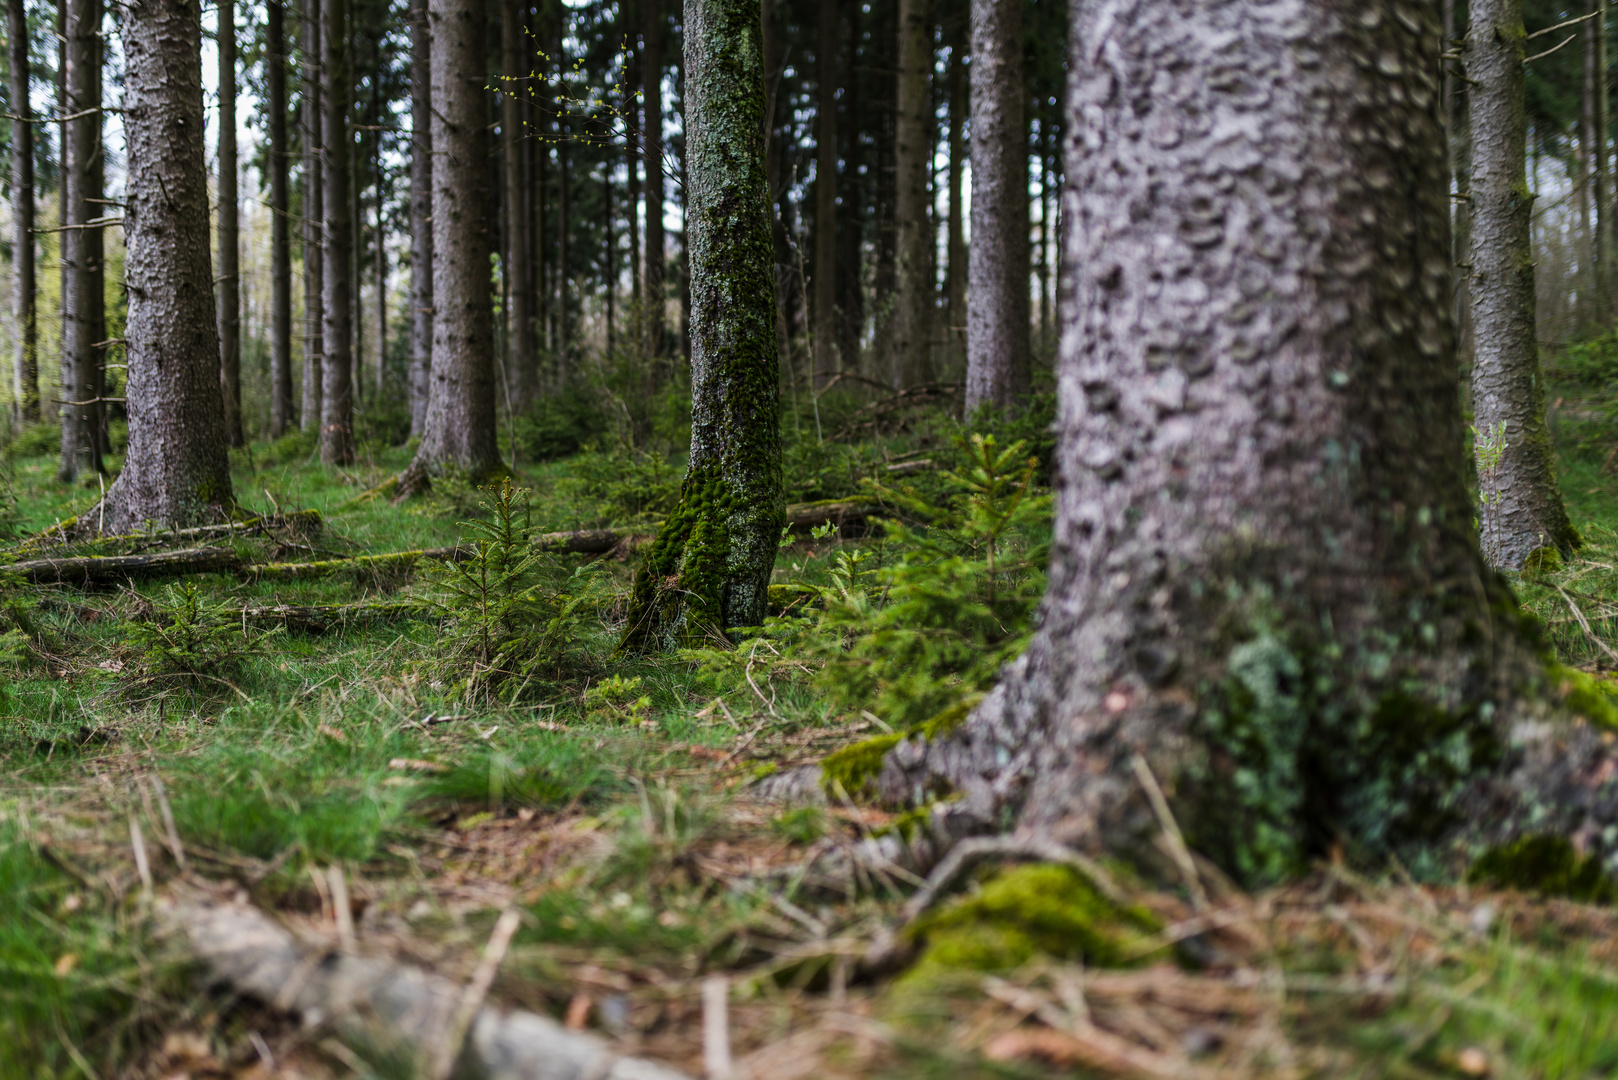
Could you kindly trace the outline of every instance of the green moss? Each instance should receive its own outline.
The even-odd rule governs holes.
[[[1561,664],[1553,664],[1548,666],[1548,675],[1553,689],[1558,693],[1567,709],[1595,725],[1612,730],[1618,730],[1618,681],[1600,678]]]
[[[863,791],[868,783],[880,773],[885,754],[899,743],[904,736],[894,733],[874,737],[851,745],[828,756],[821,763],[823,783],[828,789],[839,783],[844,792],[853,796]]]
[[[1524,561],[1521,572],[1525,577],[1533,577],[1558,571],[1562,569],[1564,565],[1561,555],[1553,546],[1543,546],[1530,551]]]
[[[1066,865],[1033,864],[1004,869],[971,894],[918,921],[912,933],[923,949],[917,963],[903,980],[924,981],[929,975],[952,969],[1008,970],[1042,955],[1100,966],[1116,966],[1127,962],[1147,936],[1160,926],[1144,909],[1119,907],[1100,894],[1084,876]]]
[[[1589,902],[1609,904],[1618,899],[1618,884],[1604,872],[1596,855],[1580,857],[1569,840],[1562,836],[1538,834],[1490,850],[1474,862],[1467,875],[1469,881]]]
[[[970,694],[932,717],[911,729],[912,733],[920,734],[930,741],[936,740],[954,731],[970,714],[986,695],[980,692]]]

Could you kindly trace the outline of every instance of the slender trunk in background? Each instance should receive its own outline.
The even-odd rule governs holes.
[[[662,0],[640,0],[643,18],[643,133],[645,172],[645,244],[642,292],[644,332],[643,351],[653,371],[653,386],[660,386],[665,377],[666,325],[665,266],[663,214],[664,190],[662,125],[663,111],[662,84],[662,48],[666,19]]]
[[[428,24],[427,0],[411,0],[411,97],[412,145],[410,171],[411,211],[410,349],[408,387],[412,437],[419,439],[424,433],[429,383],[433,316],[432,269],[432,161],[430,75],[431,36]]]
[[[1029,390],[1029,244],[1027,147],[1024,108],[1022,9],[1021,0],[972,0],[971,145],[972,191],[967,323],[965,411],[968,416],[985,404],[1002,409],[1014,408]]]
[[[781,39],[776,16],[777,0],[761,0],[761,61],[765,95],[764,121],[765,157],[765,175],[770,188],[771,218],[776,288],[776,343],[778,360],[790,386],[793,382],[790,361],[789,338],[783,301],[784,285],[788,272],[788,247],[784,225],[775,203],[784,185],[781,176],[783,156],[777,130],[776,93],[782,68]]]
[[[300,109],[304,122],[304,194],[303,255],[305,282],[305,321],[300,426],[303,431],[318,436],[323,408],[325,239],[324,234],[324,110],[322,98],[321,22],[322,17],[320,0],[304,0],[303,49],[304,61],[302,78],[304,91]]]
[[[609,158],[603,167],[602,186],[604,254],[603,272],[605,311],[605,352],[609,357],[615,352],[615,328],[618,263],[617,254],[617,239],[614,226],[614,207],[612,177],[613,162]]]
[[[227,439],[233,448],[243,445],[240,363],[241,356],[240,335],[239,213],[236,120],[236,35],[233,0],[217,0],[218,107],[217,182],[218,197],[218,318],[221,354],[221,372]]]
[[[8,53],[10,65],[10,93],[13,110],[21,120],[14,125],[11,151],[14,282],[14,310],[17,323],[14,362],[16,417],[20,423],[35,423],[41,418],[37,347],[36,265],[34,232],[36,216],[34,185],[34,128],[30,97],[29,38],[24,0],[8,0]]]
[[[375,291],[377,330],[377,361],[374,386],[375,396],[373,400],[380,405],[384,400],[388,344],[387,297],[387,259],[384,216],[385,208],[385,174],[382,156],[382,139],[379,131],[376,138],[372,163],[376,194],[374,225],[375,248],[374,255]]]
[[[934,286],[931,276],[933,234],[928,212],[930,203],[928,184],[935,126],[932,118],[930,80],[933,64],[931,0],[899,0],[899,34],[894,151],[895,185],[895,291],[888,344],[891,375],[895,387],[914,386],[932,379],[930,336]]]
[[[507,224],[507,245],[504,262],[511,301],[508,310],[509,376],[514,409],[524,411],[536,395],[537,369],[533,314],[530,308],[533,290],[529,277],[532,259],[527,247],[530,234],[523,171],[523,128],[520,96],[525,53],[522,27],[517,0],[503,0],[501,9],[502,63],[506,77],[502,99],[502,131],[504,147],[504,195]]]
[[[235,508],[225,431],[214,277],[210,251],[207,174],[205,161],[200,9],[195,0],[141,0],[139,4],[118,6],[125,66],[124,125],[127,149],[126,231],[128,448],[124,466],[99,509],[83,516],[84,530],[117,534],[139,531],[153,523],[164,528],[186,527],[227,517]]]
[[[72,484],[82,473],[102,470],[101,421],[102,362],[105,347],[103,231],[89,222],[104,216],[101,94],[101,0],[68,0],[66,19],[66,116],[67,140],[64,145],[62,183],[65,225],[60,248],[66,275],[63,296],[62,370],[63,406],[62,454],[58,480]]]
[[[959,363],[964,350],[966,315],[967,258],[963,222],[963,173],[966,162],[965,123],[968,103],[965,24],[969,21],[958,14],[952,20],[948,77],[948,107],[949,113],[948,144],[949,168],[947,214],[946,269],[945,291],[951,378],[959,377]]]
[[[430,390],[424,434],[413,461],[400,478],[398,493],[401,498],[419,491],[446,470],[455,470],[477,483],[502,466],[496,438],[495,343],[489,264],[493,250],[488,133],[488,103],[484,95],[486,0],[428,0],[433,43],[431,58],[433,159],[434,334]]]
[[[1534,332],[1534,256],[1528,230],[1534,207],[1524,173],[1529,125],[1523,95],[1523,43],[1522,0],[1471,0],[1472,31],[1467,36],[1467,71],[1472,102],[1471,258],[1472,333],[1476,353],[1472,367],[1472,409],[1479,432],[1493,432],[1503,423],[1505,450],[1492,477],[1479,477],[1484,552],[1494,565],[1515,570],[1538,547],[1572,550],[1580,542],[1563,506],[1549,434],[1545,429],[1545,387],[1539,373],[1539,345]]]
[[[866,278],[864,273],[865,227],[864,205],[867,181],[861,174],[861,166],[866,157],[862,142],[865,120],[862,68],[860,61],[862,0],[843,0],[844,13],[849,27],[847,75],[840,132],[845,140],[840,188],[842,197],[839,226],[838,308],[839,312],[839,356],[848,371],[859,371],[866,319]]]
[[[642,342],[641,231],[639,216],[641,209],[640,112],[634,89],[640,86],[641,60],[635,31],[637,10],[635,0],[624,0],[623,17],[628,30],[629,50],[625,77],[627,118],[625,125],[625,161],[628,185],[626,214],[629,244],[630,312],[627,334],[633,350]],[[646,376],[651,379],[649,364]]]
[[[837,4],[820,4],[816,64],[817,91],[815,240],[814,259],[814,379],[817,387],[842,369],[838,353],[837,312],[836,305],[838,146],[837,119],[837,34],[839,15]]]
[[[661,529],[636,577],[621,650],[661,650],[681,641],[709,640],[732,628],[761,625],[766,612],[766,593],[784,518],[779,418],[779,376],[776,350],[773,257],[763,135],[763,81],[759,48],[759,0],[687,0],[684,16],[686,145],[691,169],[686,187],[692,274],[692,443],[679,503]]]
[[[285,32],[285,7],[282,0],[266,0],[266,79],[268,98],[270,208],[271,216],[271,267],[270,436],[273,440],[285,434],[292,422],[292,401],[293,385],[291,363],[292,313],[291,308],[291,259],[289,225],[289,148],[287,122],[287,50]]]
[[[355,450],[352,426],[353,328],[353,236],[350,193],[351,137],[348,119],[349,63],[347,0],[324,0],[322,14],[322,77],[324,154],[324,300],[322,404],[319,446],[322,463],[342,466],[354,461]]]
[[[571,125],[563,113],[558,116],[559,138],[557,149],[558,178],[556,323],[557,329],[555,367],[557,388],[567,385],[571,374],[570,354],[571,340],[571,290],[569,239],[571,230],[569,148]],[[563,55],[562,28],[559,20],[556,49],[558,57]],[[566,95],[565,66],[559,65],[558,75],[563,77],[559,84],[562,95]]]
[[[349,395],[351,403],[358,399],[362,404],[365,387],[364,276],[363,271],[366,251],[362,191],[363,162],[369,133],[350,129],[344,144],[347,156],[349,213],[349,260],[347,267],[350,299],[352,306],[350,329],[352,346],[349,363]],[[351,66],[357,53],[355,42],[361,39],[351,21],[349,51]],[[352,116],[366,127],[371,123],[370,116]],[[355,102],[354,114],[359,113]]]
[[[1577,27],[1582,47],[1582,67],[1579,142],[1581,171],[1580,182],[1584,189],[1581,201],[1585,215],[1586,233],[1589,246],[1580,306],[1596,328],[1605,328],[1607,301],[1602,211],[1603,177],[1600,163],[1603,138],[1597,123],[1597,88],[1599,81],[1597,70],[1598,30],[1595,20],[1589,17]],[[1586,15],[1594,17],[1598,12],[1603,0],[1586,0]]]
[[[1594,268],[1598,283],[1597,300],[1601,324],[1604,329],[1613,316],[1613,252],[1608,235],[1613,228],[1608,143],[1609,110],[1605,0],[1587,0],[1589,20],[1581,29],[1586,39],[1587,64],[1590,70],[1590,86],[1592,134],[1592,191],[1595,211]]]

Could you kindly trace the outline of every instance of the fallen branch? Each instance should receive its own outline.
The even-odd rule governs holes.
[[[193,548],[182,550],[149,554],[50,558],[23,561],[0,567],[0,574],[19,575],[34,583],[55,583],[81,585],[105,584],[130,579],[145,579],[207,573],[233,573],[241,567],[241,559],[233,550],[226,548]]]
[[[242,620],[258,626],[279,626],[306,633],[319,634],[338,626],[356,623],[387,621],[394,619],[429,618],[436,614],[436,609],[425,603],[403,601],[399,602],[365,602],[349,604],[307,605],[278,604],[240,608]]]
[[[94,538],[96,543],[104,545],[173,543],[219,536],[262,533],[274,530],[285,530],[300,534],[312,533],[321,527],[324,519],[318,510],[309,509],[289,513],[256,517],[234,522],[149,533],[136,533]],[[69,518],[23,540],[7,550],[9,554],[21,553],[46,544],[63,544],[73,541],[79,518]]]

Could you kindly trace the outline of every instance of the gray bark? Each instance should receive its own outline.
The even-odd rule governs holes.
[[[144,529],[149,521],[176,529],[215,519],[234,509],[219,374],[219,347],[210,243],[200,52],[200,10],[193,0],[144,0],[140,5],[119,8],[126,65],[124,116],[127,145],[126,237],[128,449],[124,468],[108,492],[102,508],[80,519],[108,533],[126,533]]]
[[[34,127],[30,96],[29,38],[24,0],[8,0],[8,51],[10,66],[10,93],[14,114],[22,119],[14,123],[12,149],[12,192],[15,343],[14,366],[16,418],[25,424],[40,420],[39,382],[37,348],[35,229],[36,209],[34,190]]]
[[[1029,297],[1028,180],[1022,53],[1022,4],[1017,0],[971,0],[971,156],[972,176],[971,237],[967,306],[965,411],[969,415],[985,403],[1004,409],[1012,407],[1029,391]]]
[[[838,153],[836,36],[839,20],[838,5],[823,2],[820,7],[816,64],[817,92],[815,238],[814,261],[814,379],[817,387],[841,370],[838,347],[836,298]]]
[[[1467,50],[1471,127],[1470,224],[1470,293],[1474,350],[1471,386],[1476,428],[1487,432],[1504,423],[1505,450],[1494,478],[1479,477],[1483,505],[1479,514],[1486,554],[1497,567],[1518,568],[1537,547],[1570,550],[1580,542],[1563,506],[1548,435],[1536,337],[1534,270],[1530,230],[1533,196],[1525,183],[1526,115],[1523,66],[1524,40],[1521,0],[1473,0]]]
[[[68,0],[66,7],[65,78],[66,132],[62,189],[64,230],[60,235],[64,272],[62,354],[62,452],[58,480],[72,484],[81,473],[102,470],[101,395],[105,332],[104,295],[104,238],[101,228],[90,223],[104,216],[103,191],[104,158],[102,153],[100,0]]]
[[[217,0],[218,111],[218,317],[221,353],[221,370],[227,438],[231,446],[243,446],[240,362],[241,358],[240,335],[239,212],[236,119],[236,32],[233,0]]]
[[[957,370],[964,348],[966,322],[967,252],[965,241],[963,175],[968,153],[965,138],[968,101],[966,50],[967,42],[957,15],[952,36],[948,88],[949,125],[948,132],[949,171],[948,186],[945,298],[946,302],[950,364]]]
[[[323,351],[319,445],[321,461],[331,466],[352,463],[355,455],[352,421],[354,355],[353,348],[353,224],[350,187],[352,139],[348,114],[350,81],[347,0],[324,0],[321,18],[323,121]]]
[[[933,742],[913,733],[886,756],[880,789],[897,802],[952,788],[962,796],[934,812],[954,829],[991,831],[1011,818],[1018,830],[1164,867],[1151,842],[1159,830],[1134,761],[1142,754],[1194,846],[1249,880],[1286,873],[1338,843],[1362,857],[1465,857],[1452,847],[1522,828],[1558,745],[1576,747],[1581,769],[1600,739],[1556,723],[1534,695],[1555,691],[1506,586],[1480,559],[1466,488],[1448,306],[1450,243],[1440,105],[1437,11],[1380,0],[1205,3],[1201,0],[1079,1],[1073,20],[1065,135],[1065,219],[1055,529],[1049,588],[1034,641],[966,722]],[[1557,828],[1618,791],[1604,780],[1546,819]]]
[[[760,8],[756,0],[686,0],[684,28],[688,240],[691,266],[692,436],[690,460],[679,504],[658,535],[635,582],[622,649],[660,648],[740,627],[763,625],[770,576],[785,515],[779,427],[779,366],[776,348],[773,255],[764,144]]]
[[[502,0],[502,65],[509,81],[504,86],[502,117],[504,152],[504,200],[507,220],[505,263],[509,300],[507,338],[509,344],[509,376],[513,408],[522,412],[537,393],[537,353],[531,304],[533,289],[529,278],[531,259],[527,244],[530,236],[523,168],[524,131],[520,98],[524,36],[517,0]]]
[[[424,433],[413,462],[401,478],[400,497],[412,494],[433,476],[450,467],[479,480],[501,466],[496,437],[494,324],[489,266],[494,241],[491,234],[486,101],[482,95],[487,14],[484,0],[430,0],[433,170],[433,275],[434,317],[430,383]]]
[[[894,158],[895,180],[895,284],[889,336],[889,360],[894,384],[901,388],[929,381],[933,377],[930,332],[934,304],[933,257],[934,236],[929,211],[931,201],[928,181],[934,138],[930,88],[934,56],[932,45],[932,0],[900,0]]]
[[[432,157],[430,74],[431,39],[426,0],[411,0],[411,87],[412,147],[410,173],[411,193],[411,246],[409,399],[412,437],[421,438],[425,429],[433,334]]]
[[[643,327],[643,350],[654,370],[654,384],[661,384],[662,359],[666,354],[666,308],[665,277],[666,259],[663,217],[664,188],[662,122],[663,116],[662,78],[663,74],[662,49],[666,22],[664,0],[641,0],[644,36],[642,70],[644,119],[642,129],[645,175],[645,211],[644,266],[642,271]]]
[[[317,435],[321,424],[324,353],[324,248],[323,105],[321,91],[321,19],[320,0],[304,0],[303,51],[303,100],[300,106],[305,129],[303,254],[305,283],[305,318],[301,407],[301,429]]]
[[[288,175],[290,150],[287,127],[287,46],[285,32],[285,4],[279,0],[266,0],[266,77],[268,100],[270,208],[271,214],[271,264],[270,438],[280,438],[292,423],[292,382],[291,359],[292,326]]]
[[[1606,3],[1602,0],[1587,0],[1588,21],[1579,28],[1585,44],[1585,65],[1588,84],[1587,97],[1590,103],[1591,192],[1595,219],[1592,240],[1597,312],[1604,325],[1612,317],[1612,255],[1607,234],[1613,226],[1610,200],[1608,138],[1608,92],[1606,26]]]

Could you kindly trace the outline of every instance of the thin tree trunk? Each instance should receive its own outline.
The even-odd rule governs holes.
[[[227,438],[232,447],[243,446],[240,363],[239,201],[238,196],[236,118],[236,35],[233,0],[218,0],[217,46],[218,64],[218,260],[218,318],[221,355],[221,370]]]
[[[409,398],[413,439],[424,435],[429,386],[433,331],[432,162],[430,75],[431,36],[428,21],[427,0],[411,0],[411,62],[412,144],[410,172],[411,192],[411,246]]]
[[[508,334],[513,404],[518,411],[525,410],[535,394],[537,356],[534,339],[533,315],[529,307],[534,291],[528,278],[532,263],[527,245],[530,234],[527,218],[522,154],[524,133],[519,94],[522,85],[523,33],[516,0],[502,0],[502,63],[508,78],[504,88],[502,118],[504,149],[504,191],[507,226],[506,276],[510,289]]]
[[[686,145],[691,169],[686,188],[692,268],[692,445],[680,503],[660,531],[635,582],[622,649],[653,649],[723,633],[730,628],[763,625],[768,583],[785,517],[778,415],[779,377],[774,338],[773,257],[762,121],[764,101],[758,0],[687,0],[684,16]]]
[[[8,0],[8,39],[11,106],[19,120],[14,123],[12,153],[12,191],[15,342],[14,367],[16,418],[21,423],[38,422],[40,414],[37,344],[35,228],[36,210],[34,187],[34,126],[30,95],[29,38],[24,0]]]
[[[143,0],[139,5],[119,7],[125,63],[124,125],[127,143],[126,237],[128,449],[125,464],[100,509],[80,521],[113,534],[133,532],[153,523],[177,529],[227,516],[234,507],[220,379],[217,314],[210,247],[202,85],[200,7],[192,0]]]
[[[603,163],[602,186],[604,246],[603,251],[604,260],[603,269],[605,316],[605,352],[609,357],[615,352],[617,275],[617,238],[615,232],[612,175],[613,163],[610,158]]]
[[[1445,63],[1446,82],[1451,87],[1447,109],[1449,165],[1455,197],[1452,201],[1453,258],[1457,271],[1454,278],[1454,314],[1456,330],[1457,371],[1463,412],[1471,412],[1471,374],[1473,359],[1470,294],[1472,269],[1469,259],[1471,236],[1470,174],[1471,134],[1470,114],[1471,88],[1465,77],[1464,50],[1461,46],[1466,36],[1466,27],[1455,24],[1455,5],[1451,2],[1448,13],[1450,33],[1446,37],[1446,52],[1461,54]]]
[[[816,63],[817,93],[815,240],[814,263],[814,378],[817,386],[840,371],[836,306],[838,147],[836,90],[837,86],[836,43],[839,15],[837,5],[823,2],[820,6]]]
[[[1612,227],[1612,209],[1610,203],[1608,137],[1608,91],[1605,13],[1607,5],[1605,0],[1587,0],[1588,21],[1580,28],[1586,43],[1585,51],[1589,82],[1592,197],[1594,206],[1593,259],[1598,317],[1604,327],[1611,319],[1613,312],[1612,281],[1612,252],[1607,235]]]
[[[429,0],[432,47],[433,226],[435,319],[430,392],[424,434],[413,462],[400,479],[400,497],[411,494],[447,468],[459,470],[476,482],[501,466],[497,443],[494,375],[495,347],[489,264],[492,253],[486,103],[482,91],[487,13],[484,0]]]
[[[964,405],[968,416],[984,404],[1011,409],[1027,394],[1029,385],[1029,329],[1028,186],[1022,54],[1022,5],[1012,0],[972,0],[971,147],[972,185],[971,224],[972,244],[967,305],[967,370]]]
[[[629,244],[630,312],[627,334],[633,350],[642,343],[643,303],[641,276],[641,229],[639,217],[641,210],[640,114],[634,88],[640,87],[640,54],[635,33],[637,9],[635,0],[625,0],[623,14],[630,42],[625,85],[629,87],[626,104],[628,112],[625,135],[625,160],[628,187],[626,215]],[[648,386],[651,377],[648,365]]]
[[[934,286],[931,276],[933,236],[928,212],[930,203],[928,181],[933,142],[930,78],[933,66],[932,27],[932,0],[899,0],[899,38],[894,149],[895,189],[895,277],[889,361],[895,386],[903,388],[929,381],[933,376],[930,352],[930,331]]]
[[[642,293],[644,332],[643,350],[652,368],[653,386],[660,386],[663,378],[666,343],[665,253],[663,218],[664,189],[662,123],[663,112],[662,79],[663,74],[662,49],[665,26],[663,0],[641,0],[644,40],[642,69],[644,118],[643,135],[645,169],[645,245]]]
[[[1521,0],[1472,0],[1468,55],[1473,133],[1470,192],[1471,228],[1471,294],[1475,355],[1472,376],[1474,419],[1479,432],[1494,433],[1503,425],[1504,450],[1497,468],[1480,477],[1481,521],[1485,553],[1495,566],[1518,569],[1532,551],[1545,546],[1567,552],[1581,542],[1564,509],[1544,415],[1545,408],[1535,324],[1535,293],[1530,226],[1533,200],[1525,181],[1526,118],[1523,63],[1524,41]]]
[[[325,252],[324,219],[324,110],[322,98],[321,0],[304,0],[304,56],[302,113],[305,129],[303,260],[305,279],[305,316],[301,418],[301,429],[318,437],[323,409]]]
[[[1577,825],[1605,858],[1615,842],[1584,788],[1601,736],[1526,698],[1556,691],[1507,587],[1482,563],[1471,531],[1447,308],[1449,237],[1437,76],[1437,8],[1307,0],[1278,15],[1271,4],[1153,0],[1128,6],[1081,0],[1072,33],[1066,174],[1072,295],[1064,301],[1055,539],[1049,590],[1032,644],[973,715],[936,742],[912,733],[887,754],[880,788],[898,801],[941,788],[958,796],[931,812],[937,835],[1004,827],[1119,856],[1155,877],[1165,872],[1147,773],[1196,849],[1251,883],[1300,869],[1333,848],[1380,866],[1393,854],[1436,870],[1519,830]],[[1579,804],[1545,805],[1552,758]],[[1242,93],[1221,80],[1242,72]]]
[[[387,299],[387,255],[385,241],[385,190],[385,175],[382,157],[382,139],[379,131],[374,144],[373,167],[376,195],[374,229],[375,246],[374,255],[376,315],[377,323],[377,360],[374,387],[374,401],[379,404],[384,401],[388,340]],[[380,100],[376,115],[381,116]]]
[[[282,0],[266,0],[266,79],[268,96],[271,239],[271,341],[270,372],[271,408],[269,436],[273,439],[283,436],[291,425],[293,385],[291,363],[292,314],[291,297],[291,259],[289,225],[289,169],[290,151],[287,126],[287,46],[285,32],[285,6]]]
[[[319,444],[322,463],[341,466],[353,462],[355,451],[352,427],[353,325],[353,224],[351,217],[350,173],[352,142],[348,120],[349,58],[347,0],[324,0],[322,15],[322,79],[324,154],[324,262],[322,400]]]
[[[964,352],[966,319],[967,255],[964,232],[963,175],[967,159],[966,134],[968,95],[966,72],[967,33],[962,32],[969,20],[957,15],[952,21],[948,93],[949,122],[948,137],[949,169],[947,218],[946,275],[946,298],[949,351],[952,366],[958,364]]]
[[[66,14],[65,116],[66,140],[63,153],[62,190],[64,227],[60,250],[64,268],[62,353],[63,421],[59,481],[72,484],[84,471],[101,471],[100,422],[101,375],[105,321],[104,317],[103,232],[89,222],[103,216],[100,92],[100,26],[102,9],[99,0],[68,0]]]
[[[866,279],[862,260],[866,241],[864,208],[868,182],[860,172],[866,157],[862,143],[866,114],[864,107],[867,97],[862,91],[861,45],[863,39],[861,25],[862,0],[843,0],[849,28],[849,58],[843,122],[840,127],[846,141],[843,162],[838,282],[839,292],[839,356],[849,371],[859,370],[866,318]]]
[[[555,364],[556,370],[556,385],[559,389],[569,381],[571,336],[570,257],[569,251],[570,219],[570,197],[569,140],[571,136],[570,124],[559,119],[561,130],[557,153],[558,175],[557,258],[556,270],[557,282],[556,314],[557,336]]]

